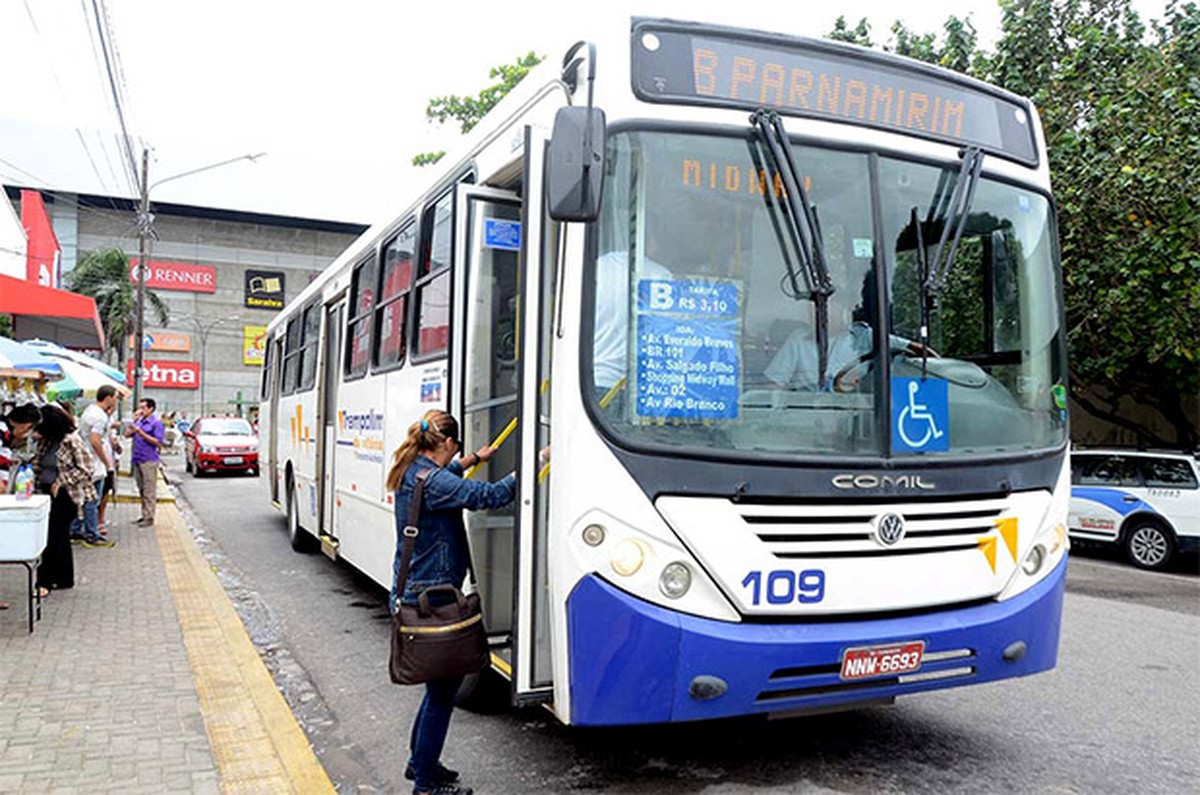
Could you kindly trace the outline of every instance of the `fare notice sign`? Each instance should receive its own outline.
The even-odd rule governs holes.
[[[740,321],[740,285],[734,281],[641,279],[637,284],[636,305],[636,390],[635,413],[642,418],[665,418],[700,421],[737,418],[738,414],[741,370]]]

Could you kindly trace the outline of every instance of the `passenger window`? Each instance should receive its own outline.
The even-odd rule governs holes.
[[[426,209],[422,218],[422,257],[418,282],[414,290],[414,312],[418,322],[413,355],[419,359],[443,355],[449,348],[453,215],[453,192],[447,192],[433,206]]]
[[[1197,489],[1197,480],[1191,466],[1187,461],[1178,459],[1147,458],[1142,460],[1142,470],[1146,487],[1154,488]]]
[[[395,238],[385,246],[377,307],[375,311],[375,336],[373,360],[375,368],[388,368],[402,362],[404,357],[404,336],[408,293],[413,282],[414,252],[416,236],[416,226],[414,222],[408,226]]]
[[[1075,464],[1078,468],[1078,476],[1073,478],[1077,485],[1137,487],[1141,485],[1136,466],[1131,459],[1121,456],[1090,456],[1075,458]]]
[[[303,315],[303,334],[302,347],[300,355],[300,377],[299,390],[304,391],[312,389],[315,383],[317,364],[317,352],[320,329],[320,305],[314,304],[306,308]]]
[[[449,345],[450,315],[450,271],[445,271],[418,289],[417,293],[418,315],[418,330],[416,350],[416,357],[426,357],[446,353]]]
[[[370,357],[371,326],[375,287],[376,261],[374,253],[369,258],[357,265],[352,275],[348,329],[347,336],[350,343],[347,347],[344,371],[347,378],[359,377],[365,375]]]
[[[283,377],[281,393],[285,395],[289,395],[295,392],[299,383],[300,367],[299,352],[300,354],[303,328],[300,317],[294,317],[288,322],[286,335]]]

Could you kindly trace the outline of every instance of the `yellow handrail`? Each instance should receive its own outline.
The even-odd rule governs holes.
[[[488,445],[494,450],[500,447],[516,428],[518,423],[518,418],[514,417],[500,434]],[[464,474],[464,478],[471,478],[477,469],[484,463],[481,461],[475,464]]]

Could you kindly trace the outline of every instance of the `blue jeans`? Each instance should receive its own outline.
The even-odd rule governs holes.
[[[438,765],[445,742],[457,692],[462,682],[462,676],[449,679],[427,682],[425,695],[413,724],[410,740],[410,759],[415,775],[414,791],[425,792],[433,790],[439,783],[436,778]]]
[[[104,478],[93,482],[98,496],[96,500],[85,502],[83,508],[83,519],[76,518],[71,522],[70,533],[72,537],[81,536],[86,540],[96,541],[100,539],[98,512],[100,501],[99,497],[104,484]]]

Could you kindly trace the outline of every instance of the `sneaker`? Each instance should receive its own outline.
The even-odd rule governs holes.
[[[90,548],[110,548],[115,546],[116,542],[112,540],[103,538],[98,538],[94,539],[86,539],[82,542],[84,546]]]
[[[414,795],[473,795],[473,789],[465,786],[460,786],[456,784],[441,784],[431,790],[425,791],[413,790]]]
[[[439,762],[437,767],[436,780],[439,785],[453,784],[458,781],[460,776],[458,772],[445,767]],[[404,775],[407,780],[411,781],[415,781],[415,772],[411,762],[406,767]]]

